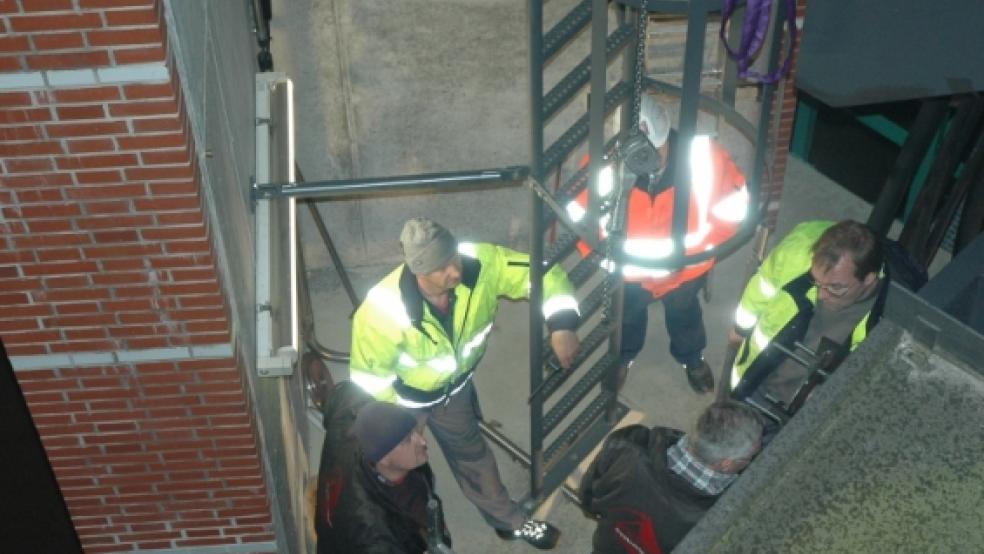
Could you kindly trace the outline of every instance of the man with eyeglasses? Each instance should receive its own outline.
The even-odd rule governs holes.
[[[798,408],[808,390],[803,387],[816,368],[803,363],[805,357],[789,355],[796,352],[809,354],[806,358],[816,362],[823,357],[821,352],[832,345],[843,354],[859,345],[881,316],[888,287],[882,242],[868,227],[858,222],[848,220],[837,223],[829,221],[811,221],[798,224],[773,250],[747,284],[736,312],[736,324],[729,338],[734,343],[740,343],[731,376],[732,395],[751,404],[765,413],[771,421],[767,422],[766,441],[776,433],[780,424]],[[830,355],[823,370],[831,371],[843,356]]]

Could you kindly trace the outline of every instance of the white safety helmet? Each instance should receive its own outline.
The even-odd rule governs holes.
[[[654,147],[658,148],[664,145],[668,138],[670,130],[670,123],[669,116],[666,109],[651,95],[643,94],[641,101],[639,120],[640,129],[645,133],[647,137]]]

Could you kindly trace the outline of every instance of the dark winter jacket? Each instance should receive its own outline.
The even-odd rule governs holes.
[[[327,400],[323,414],[326,433],[319,472],[316,505],[317,554],[417,554],[427,551],[427,530],[397,506],[384,492],[385,485],[379,481],[370,465],[361,454],[354,438],[348,435],[359,408],[372,399],[361,389],[347,380],[336,386]],[[428,464],[411,471],[406,480],[422,479],[433,492],[434,476]],[[448,536],[445,528],[442,536]]]
[[[584,511],[591,517],[598,518],[598,525],[593,538],[593,551],[600,554],[623,553],[642,553],[649,554],[668,553],[676,546],[714,503],[717,497],[698,491],[684,479],[669,469],[667,462],[667,449],[674,445],[684,434],[680,431],[658,427],[650,429],[640,425],[631,425],[613,432],[606,440],[601,451],[582,481],[579,493]]]

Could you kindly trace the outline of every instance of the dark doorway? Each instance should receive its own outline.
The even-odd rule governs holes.
[[[7,552],[65,553],[82,552],[81,544],[73,526],[64,499],[58,486],[3,344],[0,339],[0,422],[0,476],[0,496],[3,500],[0,504],[0,550]]]
[[[901,146],[919,108],[919,101],[907,101],[842,108],[834,108],[826,105],[805,93],[801,93],[801,102],[807,103],[815,110],[816,116],[811,146],[806,160],[819,171],[869,203],[874,203],[897,159]]]

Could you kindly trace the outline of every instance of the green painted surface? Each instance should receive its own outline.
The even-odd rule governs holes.
[[[793,132],[792,138],[790,144],[790,152],[803,160],[808,160],[812,145],[816,122],[818,115],[818,110],[813,102],[801,98],[797,103]]]

